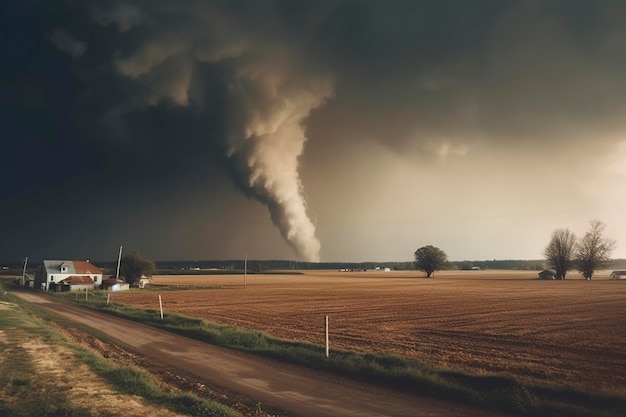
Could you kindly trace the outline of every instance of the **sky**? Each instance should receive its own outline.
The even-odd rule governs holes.
[[[617,242],[613,258],[626,258],[626,21],[626,3],[620,0],[508,0],[376,1],[205,0],[63,1],[8,0],[0,4],[0,260],[45,259],[115,260],[120,246],[154,260],[273,259],[335,262],[411,261],[416,248],[430,244],[443,249],[451,260],[540,259],[554,229],[567,228],[582,237],[594,218],[606,224],[605,235]]]

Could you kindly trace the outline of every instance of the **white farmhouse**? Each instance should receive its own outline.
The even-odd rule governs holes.
[[[58,291],[77,291],[98,288],[102,283],[103,275],[103,271],[99,268],[87,261],[53,260],[44,260],[43,264],[35,276],[34,289]]]

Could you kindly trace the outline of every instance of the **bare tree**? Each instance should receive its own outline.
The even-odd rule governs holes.
[[[555,275],[556,279],[565,279],[567,272],[573,267],[573,259],[575,254],[576,244],[576,235],[568,229],[558,229],[553,232],[549,242],[544,251],[544,255],[548,262],[549,266],[555,269]]]
[[[615,246],[616,242],[603,236],[605,228],[604,223],[598,220],[591,220],[591,229],[578,243],[576,253],[576,262],[579,270],[587,280],[591,279],[595,270],[600,267],[609,260]]]

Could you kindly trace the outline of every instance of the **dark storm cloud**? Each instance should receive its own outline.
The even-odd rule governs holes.
[[[55,29],[49,36],[49,40],[59,49],[69,54],[73,59],[78,59],[82,56],[85,51],[85,46],[84,42],[79,41],[75,39],[68,33],[61,29]]]
[[[378,140],[395,149],[403,150],[412,146],[426,152],[432,141],[455,141],[457,145],[487,142],[491,146],[506,147],[520,141],[546,145],[577,142],[595,134],[626,127],[623,117],[625,77],[623,47],[626,35],[621,23],[626,11],[620,2],[503,2],[409,2],[395,7],[380,3],[367,4],[353,21],[345,18],[346,26],[340,28],[339,22],[332,24],[327,32],[329,37],[337,36],[332,58],[339,72],[335,100],[318,112],[310,125],[339,127],[349,136]]]
[[[36,209],[42,199],[51,201],[60,188],[99,190],[82,198],[92,207],[137,193],[147,196],[197,177],[210,182],[216,171],[228,172],[242,192],[266,204],[283,236],[302,258],[318,259],[319,244],[308,216],[298,165],[307,140],[317,143],[316,150],[339,140],[354,148],[365,140],[376,142],[403,155],[408,149],[424,156],[471,155],[475,148],[504,150],[530,146],[545,149],[588,141],[594,136],[599,150],[614,143],[612,132],[624,131],[626,63],[624,52],[626,7],[619,1],[267,1],[144,1],[86,1],[4,2],[2,13],[1,131],[4,147],[0,160],[7,173],[0,183],[9,203],[2,207],[3,228],[18,233],[13,220],[27,214],[36,227],[50,229],[49,222],[71,221],[65,208]]]
[[[129,8],[124,5],[115,5],[109,12],[95,11],[95,16],[109,16],[98,20],[104,24],[116,24],[122,33],[127,33],[128,42],[114,59],[113,66],[116,72],[144,87],[131,104],[137,108],[159,106],[188,107],[190,112],[203,112],[206,118],[206,104],[216,95],[223,98],[221,106],[225,111],[224,135],[203,140],[218,142],[230,162],[236,181],[246,193],[267,205],[274,223],[299,256],[309,260],[319,260],[319,242],[315,236],[315,229],[307,215],[298,170],[298,160],[306,140],[301,124],[311,110],[319,106],[332,92],[331,80],[306,64],[306,58],[299,59],[298,49],[289,35],[280,29],[280,10],[249,3],[235,10],[228,3],[207,5],[203,2],[188,2],[182,6],[173,6],[168,2],[137,2],[131,13],[135,27],[128,22]],[[205,88],[212,81],[211,77],[217,77],[220,86],[218,92]]]
[[[294,41],[281,27],[280,20],[290,14],[289,7],[243,3],[189,1],[183,4],[160,1],[139,2],[62,3],[77,7],[61,21],[45,22],[36,36],[45,33],[50,46],[70,56],[70,62],[55,54],[38,39],[30,39],[42,52],[43,64],[28,62],[33,72],[28,82],[35,81],[34,90],[57,89],[50,96],[67,98],[60,111],[62,118],[43,116],[58,126],[52,131],[30,127],[28,132],[54,142],[55,147],[68,148],[57,155],[38,153],[36,166],[42,166],[50,155],[49,167],[54,173],[48,182],[51,190],[62,184],[64,176],[81,178],[80,185],[102,179],[110,187],[121,178],[128,178],[139,188],[145,186],[156,189],[162,181],[194,174],[186,165],[225,164],[242,190],[267,205],[274,223],[299,256],[311,260],[319,260],[319,242],[307,213],[298,172],[298,159],[306,139],[301,123],[312,109],[320,105],[332,93],[332,80],[316,72]],[[85,168],[67,170],[63,161],[77,161]],[[51,67],[64,76],[49,79],[46,67]],[[21,96],[23,87],[13,85],[13,96]],[[44,19],[46,10],[35,8],[32,12]],[[41,171],[32,173],[31,183],[35,183]],[[35,111],[32,107],[22,110],[23,114]]]

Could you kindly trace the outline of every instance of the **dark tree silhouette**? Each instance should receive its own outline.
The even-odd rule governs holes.
[[[138,251],[134,251],[134,252],[121,258],[120,267],[120,275],[124,277],[129,284],[134,285],[138,283],[142,276],[150,277],[157,271],[154,262],[141,256]]]
[[[415,253],[415,265],[416,269],[424,271],[427,275],[427,277],[431,277],[435,270],[442,269],[448,260],[447,255],[444,251],[431,245],[418,248]]]
[[[579,270],[587,280],[591,279],[594,272],[609,260],[615,246],[616,242],[603,236],[605,228],[604,223],[598,220],[591,220],[591,229],[578,243],[576,251],[576,262]]]
[[[555,275],[556,279],[565,279],[567,273],[573,266],[576,247],[576,235],[568,229],[558,229],[553,232],[549,243],[544,251],[544,255],[546,258],[550,267],[554,268],[556,273]]]

